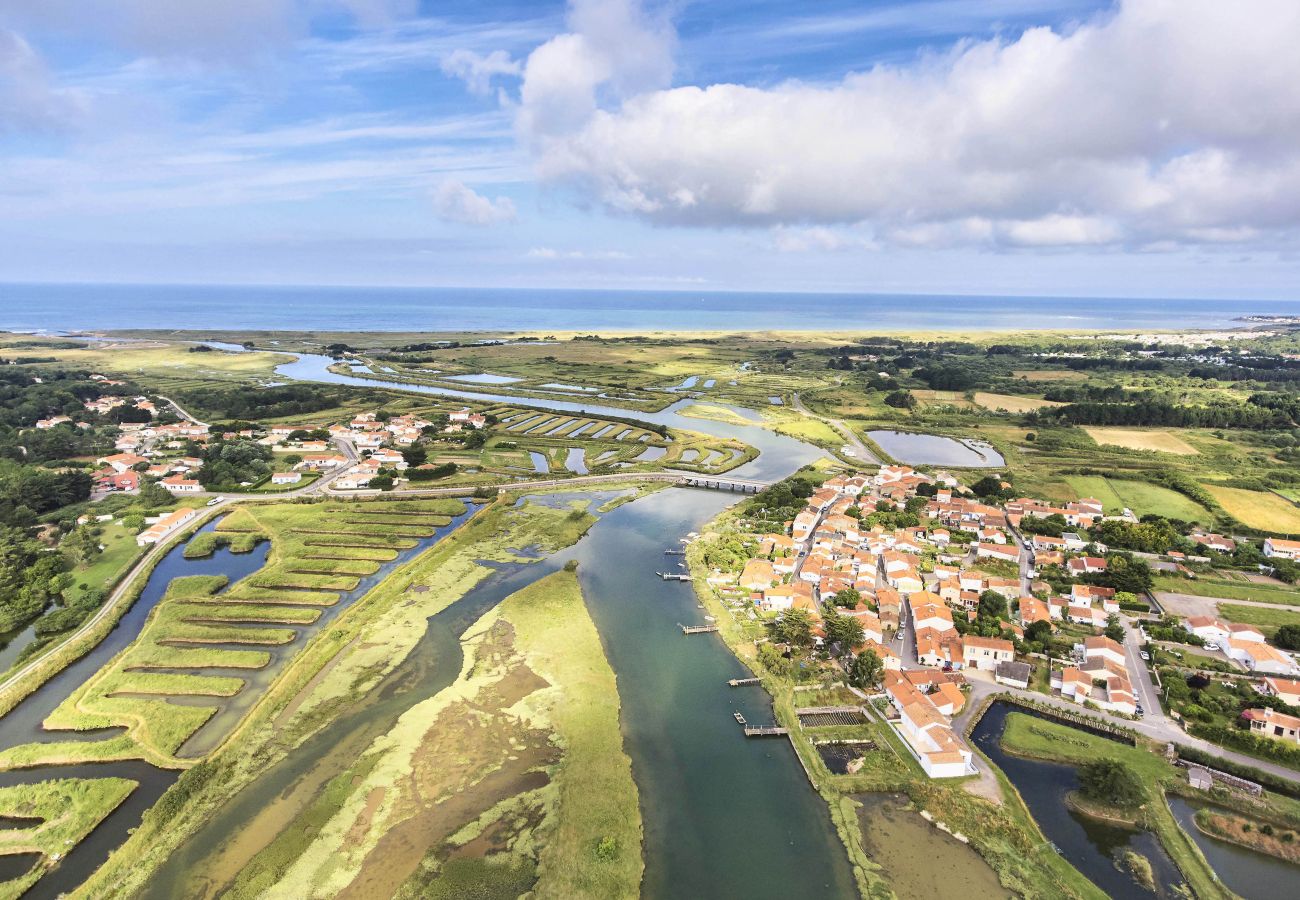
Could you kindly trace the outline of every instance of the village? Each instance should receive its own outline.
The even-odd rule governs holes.
[[[776,530],[769,516],[795,507],[751,509],[741,520],[745,550],[732,566],[714,565],[706,579],[736,616],[768,625],[758,659],[780,668],[797,660],[796,678],[814,680],[832,672],[874,703],[931,779],[975,774],[976,758],[953,720],[974,702],[1000,692],[1039,697],[1179,735],[1188,724],[1175,701],[1187,692],[1163,689],[1162,662],[1176,663],[1194,648],[1215,653],[1218,681],[1250,699],[1230,727],[1296,745],[1300,736],[1300,662],[1268,641],[1262,629],[1209,616],[1176,617],[1160,609],[1138,573],[1154,567],[1195,575],[1191,567],[1236,549],[1233,539],[1196,529],[1188,536],[1200,553],[1135,554],[1114,550],[1087,535],[1105,521],[1139,525],[1132,513],[1104,517],[1102,502],[1088,498],[1057,505],[1024,496],[987,501],[945,470],[929,474],[901,465],[882,465],[873,473],[838,474],[817,483],[796,483],[788,495],[804,504]],[[1297,543],[1267,538],[1261,548],[1265,558],[1294,558]]]

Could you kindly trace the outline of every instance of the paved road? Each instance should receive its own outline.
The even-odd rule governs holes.
[[[849,425],[841,420],[831,418],[818,415],[806,408],[796,391],[792,396],[792,408],[806,416],[825,422],[841,434],[853,449],[856,457],[864,462],[878,465],[882,464],[880,458],[869,448],[862,441]]]
[[[1127,632],[1124,646],[1127,667],[1139,701],[1145,713],[1144,718],[1154,723],[1173,725],[1160,706],[1156,687],[1150,672],[1140,657],[1141,638],[1136,621],[1125,617],[1123,621]]]
[[[180,406],[175,400],[167,396],[159,394],[158,397],[169,404],[181,418],[193,424],[201,426],[208,427],[208,423],[203,422]]]
[[[1033,551],[1018,530],[1014,528],[1008,528],[1014,541],[1019,549],[1019,571],[1021,596],[1026,597],[1032,596],[1032,579],[1031,575],[1033,559]]]

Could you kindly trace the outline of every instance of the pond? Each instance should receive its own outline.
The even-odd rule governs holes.
[[[522,378],[488,373],[475,373],[471,374],[465,374],[445,376],[446,380],[450,380],[481,384],[497,384],[501,385],[515,383],[523,380]]]
[[[588,468],[585,462],[585,450],[581,447],[573,447],[568,450],[566,457],[565,466],[570,472],[575,474],[584,475],[588,473]]]
[[[35,620],[24,627],[10,631],[0,633],[0,675],[8,670],[16,661],[19,656],[37,637],[35,630]]]
[[[1201,808],[1216,808],[1209,804],[1197,803],[1178,796],[1169,796],[1169,805],[1176,819],[1196,844],[1224,885],[1247,900],[1269,900],[1290,895],[1300,878],[1300,867],[1283,860],[1207,835],[1195,825],[1194,814]]]
[[[1003,466],[1006,460],[992,447],[984,442],[968,439],[960,440],[944,436],[891,430],[874,430],[866,433],[868,437],[875,442],[890,456],[907,465],[919,465],[923,464],[974,468]]]
[[[534,471],[539,474],[548,474],[550,470],[549,462],[547,457],[544,453],[535,451],[528,451]]]
[[[570,391],[596,393],[600,391],[600,388],[553,382],[540,384],[539,387],[565,391]]]
[[[1077,770],[1072,765],[1020,758],[1003,751],[1000,741],[1009,713],[1017,712],[1057,721],[999,701],[993,704],[979,721],[972,734],[974,742],[1002,771],[1017,789],[1038,826],[1066,860],[1109,896],[1121,900],[1128,898],[1173,897],[1183,878],[1153,833],[1111,826],[1075,812],[1067,805],[1067,795],[1079,789]],[[1152,864],[1156,891],[1145,888],[1117,866],[1117,854],[1127,849],[1138,852]]]
[[[964,897],[972,900],[1008,896],[1009,892],[1000,885],[997,875],[974,850],[930,824],[914,809],[904,794],[868,794],[855,797],[861,804],[858,815],[863,837],[863,847],[869,857],[881,866],[898,900],[933,900],[940,897]]]

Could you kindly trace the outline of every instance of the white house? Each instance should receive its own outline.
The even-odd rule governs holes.
[[[1267,538],[1264,543],[1263,552],[1266,557],[1294,560],[1300,559],[1300,541],[1287,540],[1276,538]]]

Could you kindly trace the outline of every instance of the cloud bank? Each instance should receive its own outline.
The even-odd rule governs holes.
[[[1012,40],[969,41],[903,65],[880,65],[833,83],[786,82],[770,87],[722,84],[671,87],[674,36],[671,27],[630,0],[576,0],[570,7],[569,30],[538,47],[525,62],[516,125],[544,181],[568,186],[609,209],[664,225],[830,227],[858,224],[877,242],[910,246],[987,245],[1011,248],[1168,246],[1293,240],[1300,222],[1300,7],[1292,0],[1125,0],[1105,15],[1062,31],[1034,27]],[[835,242],[824,232],[811,232],[810,247]]]

